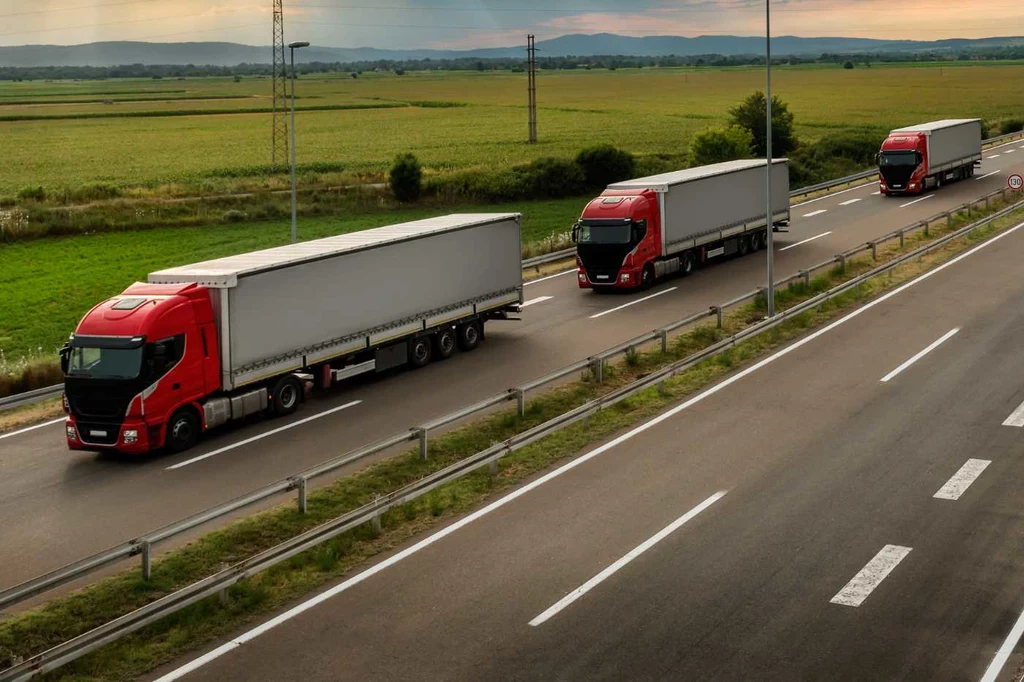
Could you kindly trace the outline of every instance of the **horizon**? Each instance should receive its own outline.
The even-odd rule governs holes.
[[[518,45],[526,32],[535,34],[539,42],[568,34],[613,34],[632,37],[756,37],[764,35],[764,4],[759,0],[635,0],[625,6],[604,0],[584,4],[573,0],[522,0],[514,6],[492,0],[473,0],[472,4],[460,4],[452,0],[395,0],[386,5],[358,4],[361,0],[340,4],[326,0],[299,0],[285,4],[285,31],[290,38],[303,38],[320,47],[347,48],[469,50]],[[0,12],[9,31],[0,33],[0,47],[78,46],[99,42],[227,42],[257,47],[268,43],[272,3],[249,0],[221,0],[214,5],[196,0],[86,0],[83,4],[69,5],[74,0],[41,0],[32,11]],[[772,14],[773,34],[778,37],[822,38],[832,37],[924,41],[1005,37],[1005,26],[1024,22],[1024,6],[1007,2],[966,2],[953,6],[934,0],[910,0],[895,8],[886,0],[860,0],[852,6],[844,0],[779,0]],[[843,28],[821,32],[820,25]],[[6,0],[13,11],[16,0]]]

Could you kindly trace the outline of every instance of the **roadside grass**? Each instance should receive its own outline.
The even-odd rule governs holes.
[[[238,628],[332,580],[349,573],[371,557],[388,550],[443,521],[472,508],[592,444],[657,413],[720,378],[838,316],[857,305],[961,253],[976,242],[1021,220],[1021,210],[963,239],[952,241],[927,256],[905,263],[893,275],[875,278],[754,338],[748,340],[665,381],[663,394],[653,388],[639,393],[583,423],[558,432],[502,459],[496,476],[480,470],[383,516],[379,535],[368,524],[231,588],[225,601],[210,598],[42,678],[49,680],[123,680],[132,678]],[[420,460],[415,449],[385,460],[312,493],[307,515],[300,515],[292,502],[213,531],[184,548],[166,553],[155,562],[152,582],[145,582],[135,567],[30,612],[13,615],[0,622],[0,667],[4,667],[67,639],[372,500],[375,496],[395,489],[634,380],[763,319],[763,300],[726,314],[722,330],[703,324],[673,338],[668,351],[637,349],[628,361],[608,365],[602,385],[586,372],[579,380],[532,398],[522,419],[512,410],[489,415],[431,440],[428,461]],[[796,284],[777,295],[782,310],[875,266],[869,256],[861,256],[812,280],[810,285]],[[903,252],[896,244],[880,250],[879,261],[886,261],[928,239],[920,234],[909,237]],[[931,238],[944,234],[947,228],[936,228]]]
[[[0,435],[25,427],[34,425],[63,416],[63,410],[60,398],[53,398],[28,405],[0,412]]]

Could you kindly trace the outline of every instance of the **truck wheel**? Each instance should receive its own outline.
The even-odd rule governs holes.
[[[655,277],[655,272],[653,267],[649,262],[642,270],[640,286],[641,290],[645,290],[649,289],[654,285]]]
[[[191,409],[181,409],[173,415],[167,425],[167,430],[165,440],[165,448],[169,453],[174,454],[188,450],[195,445],[198,440],[200,429],[199,419]]]
[[[409,348],[409,362],[412,367],[417,368],[423,367],[430,363],[432,356],[432,343],[430,337],[420,337],[411,340]]]
[[[749,236],[745,235],[739,237],[738,249],[738,253],[741,257],[748,255],[751,249],[750,244]]]
[[[696,258],[692,251],[687,251],[682,255],[680,270],[682,275],[685,276],[692,274],[696,267]]]
[[[278,416],[284,416],[292,414],[296,411],[301,400],[303,389],[298,379],[290,375],[279,378],[273,387],[270,395],[272,412]]]
[[[457,344],[456,335],[454,329],[446,329],[439,332],[435,337],[434,349],[440,359],[448,359],[454,352]]]
[[[759,251],[762,247],[762,236],[759,231],[755,231],[750,234],[750,245],[751,251]]]
[[[458,327],[458,345],[461,350],[468,351],[475,349],[479,345],[482,338],[482,331],[478,322],[474,321]]]

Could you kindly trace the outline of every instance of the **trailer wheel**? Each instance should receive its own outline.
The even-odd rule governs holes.
[[[474,321],[458,327],[458,345],[461,350],[466,351],[471,351],[477,347],[482,339],[482,331],[479,322]]]
[[[420,368],[425,366],[430,363],[432,356],[432,351],[433,345],[430,337],[418,337],[410,341],[409,350],[409,363],[414,368]]]
[[[750,243],[751,251],[759,251],[762,247],[762,236],[759,231],[755,231],[750,234]]]
[[[751,250],[750,244],[750,240],[748,235],[744,235],[739,238],[738,249],[738,253],[740,256],[744,256],[748,255]]]
[[[434,340],[435,350],[440,359],[448,359],[454,352],[457,344],[456,335],[454,329],[444,329],[437,334]]]
[[[692,274],[696,267],[696,257],[692,251],[686,251],[683,255],[681,261],[681,275],[686,276]]]
[[[280,416],[290,415],[296,411],[301,400],[303,390],[299,381],[294,376],[289,375],[279,378],[272,388],[270,397],[272,410],[275,415]]]
[[[165,443],[166,450],[173,455],[187,450],[197,443],[200,432],[200,425],[197,415],[190,409],[184,408],[176,412],[168,422]]]

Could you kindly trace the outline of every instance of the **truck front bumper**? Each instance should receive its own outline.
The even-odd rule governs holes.
[[[104,429],[117,430],[115,442],[106,442],[113,439],[106,436],[99,436],[88,433],[92,429],[80,428],[73,417],[69,416],[65,422],[67,446],[71,450],[101,452],[114,451],[127,454],[145,454],[150,451],[149,430],[146,424],[140,420],[126,421],[119,426],[115,425],[105,425]]]
[[[580,289],[621,289],[628,290],[637,288],[640,284],[640,272],[625,268],[621,269],[613,278],[609,276],[608,281],[593,280],[583,267],[578,267],[578,284]]]

